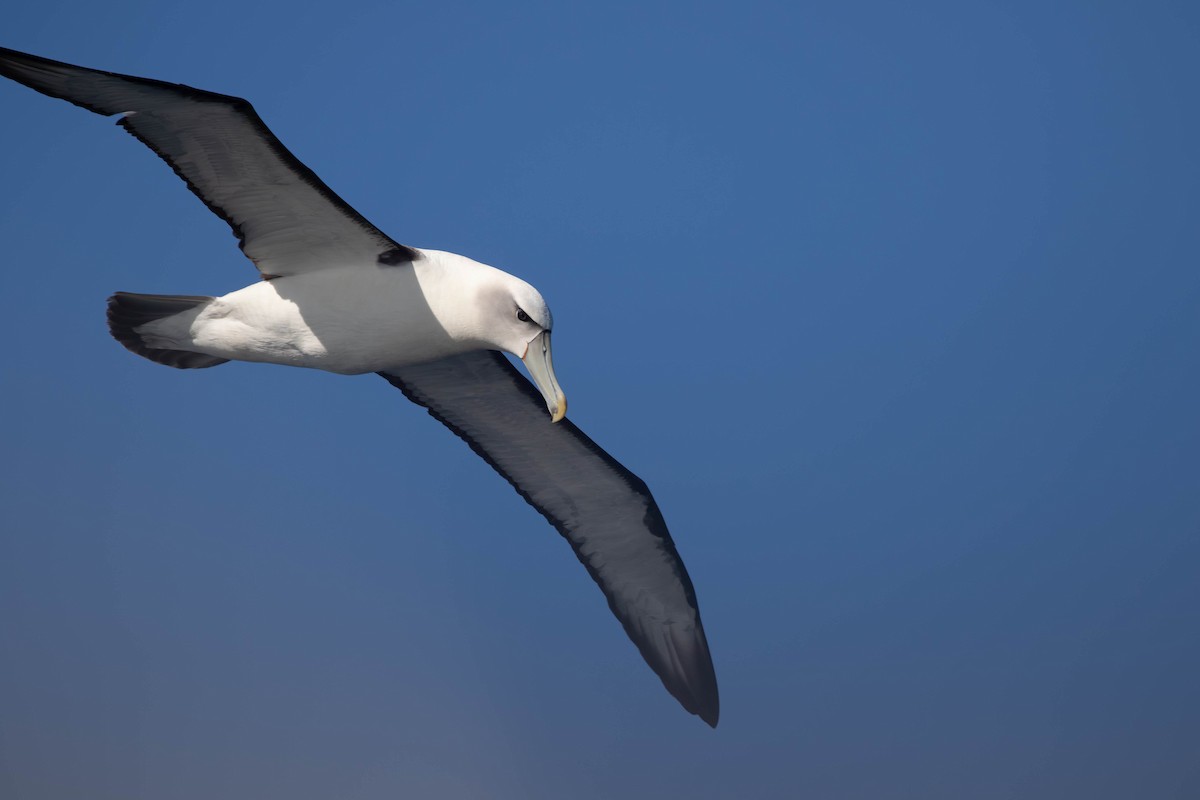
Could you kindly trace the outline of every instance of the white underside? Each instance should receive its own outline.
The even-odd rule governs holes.
[[[460,307],[472,286],[490,278],[489,272],[470,270],[466,282],[461,272],[431,258],[400,266],[356,264],[265,280],[223,296],[194,310],[140,326],[137,330],[150,347],[193,351],[228,359],[306,367],[344,374],[383,371],[491,346],[460,320],[454,307]],[[448,307],[443,298],[454,300]]]

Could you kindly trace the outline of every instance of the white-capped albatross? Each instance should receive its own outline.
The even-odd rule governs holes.
[[[315,368],[341,374],[377,373],[460,437],[566,538],[645,660],[683,707],[715,728],[719,711],[717,684],[692,584],[648,486],[564,418],[567,405],[551,361],[552,315],[538,290],[505,272],[452,253],[400,245],[371,224],[285,148],[245,100],[171,83],[83,68],[0,47],[0,73],[35,90],[103,115],[121,115],[118,124],[160,156],[208,207],[231,226],[242,250],[260,270],[262,281],[220,297],[116,293],[107,301],[110,333],[129,350],[155,362],[182,369],[212,367],[233,359]],[[502,355],[502,351],[521,357],[537,389]]]

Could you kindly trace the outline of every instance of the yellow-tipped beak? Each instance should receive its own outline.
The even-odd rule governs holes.
[[[556,380],[553,368],[549,331],[544,331],[529,342],[524,356],[522,360],[545,401],[553,422],[557,423],[566,416],[566,399]]]

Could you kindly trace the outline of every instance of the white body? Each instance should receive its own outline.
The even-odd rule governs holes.
[[[138,332],[148,346],[197,352],[228,359],[308,367],[343,374],[378,372],[479,349],[503,349],[523,357],[531,332],[517,331],[517,340],[496,330],[495,318],[478,312],[507,302],[513,291],[528,297],[529,314],[539,316],[548,328],[549,312],[534,288],[505,272],[452,253],[422,249],[420,260],[395,266],[354,263],[265,280],[217,298],[196,309],[140,326]],[[508,319],[507,304],[495,316]]]

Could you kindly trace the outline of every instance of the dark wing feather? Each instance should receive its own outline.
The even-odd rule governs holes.
[[[717,684],[692,584],[659,510],[645,483],[605,452],[571,422],[551,423],[539,393],[498,351],[480,351],[380,374],[449,428],[512,484],[566,539],[607,598],[610,607],[651,668],[686,709],[715,727],[719,710]]]
[[[374,264],[385,253],[392,264],[417,257],[415,252],[392,241],[334,193],[316,175],[285,148],[245,100],[170,83],[94,70],[0,48],[0,73],[38,91],[104,115],[125,114],[119,124],[163,158],[207,206],[231,226],[243,250],[265,276],[279,276],[350,263]]]

